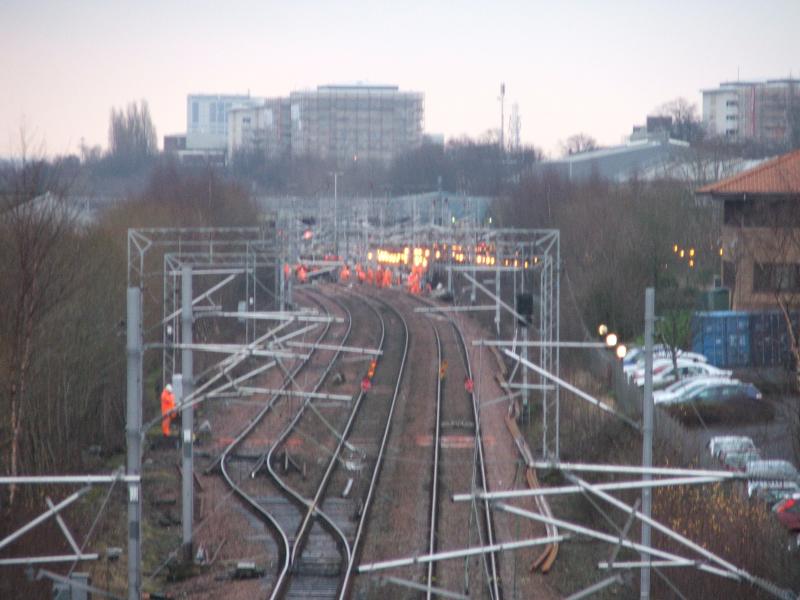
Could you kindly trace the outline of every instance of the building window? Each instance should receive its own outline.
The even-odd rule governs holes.
[[[196,125],[197,124],[199,123],[199,106],[198,102],[194,101],[192,103],[192,123]]]
[[[738,120],[738,116],[736,115],[727,115],[726,118],[726,120],[731,121],[736,121]]]
[[[762,265],[754,264],[753,283],[753,292],[800,292],[800,265],[794,264],[767,263]]]
[[[738,100],[729,100],[727,101],[726,102],[726,107],[738,107]]]
[[[209,106],[209,119],[212,123],[216,122],[216,116],[217,112],[216,109],[217,105],[215,102],[211,102]]]

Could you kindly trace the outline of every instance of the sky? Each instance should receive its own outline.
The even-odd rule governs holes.
[[[22,130],[31,145],[50,155],[76,153],[81,143],[106,147],[110,109],[147,99],[159,137],[186,130],[186,95],[190,93],[249,93],[255,96],[284,96],[293,90],[331,83],[388,83],[425,94],[425,131],[450,136],[479,136],[500,126],[499,87],[506,83],[506,124],[513,103],[519,104],[522,143],[535,145],[554,157],[564,139],[584,131],[604,145],[616,144],[662,103],[682,96],[702,108],[701,89],[714,88],[722,81],[800,76],[800,0],[662,0],[439,1],[271,0],[250,1],[0,0],[0,156],[18,155]]]

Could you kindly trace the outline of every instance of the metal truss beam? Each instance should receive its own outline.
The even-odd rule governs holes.
[[[379,356],[383,354],[382,350],[378,349],[329,344],[294,342],[288,342],[284,345],[292,347],[305,348],[314,350],[318,349],[323,350],[329,350],[339,352],[358,354],[362,354],[374,356]]]
[[[571,348],[601,349],[610,348],[603,342],[588,342],[566,341],[532,341],[510,340],[486,340],[482,339],[472,341],[472,346],[501,347],[499,348],[512,347],[548,347]]]
[[[46,511],[9,535],[0,542],[0,550],[49,518],[73,503],[89,491],[91,487],[87,486],[75,492],[56,505],[51,507]]]
[[[493,305],[481,305],[477,306],[456,306],[434,307],[418,307],[414,309],[414,312],[419,313],[440,313],[461,312],[494,311],[496,307]]]
[[[558,377],[525,359],[513,352],[504,348],[503,351],[509,357],[518,362],[527,368],[534,371],[540,375],[555,382],[561,387],[573,393],[582,399],[585,400],[604,411],[617,417],[638,431],[640,428],[639,424],[610,406],[597,399],[566,381]]]
[[[665,467],[645,467],[634,465],[599,464],[579,463],[571,463],[552,461],[535,461],[527,466],[539,469],[551,469],[574,472],[587,472],[621,474],[634,474],[638,475],[647,474],[659,476],[688,477],[708,477],[722,480],[731,479],[752,479],[753,477],[742,472],[715,470],[692,469]]]
[[[620,575],[614,575],[589,586],[584,589],[569,596],[564,600],[579,600],[592,595],[614,584],[622,583],[622,579]]]
[[[461,549],[422,555],[373,563],[361,564],[357,569],[358,573],[366,573],[395,568],[461,558],[504,551],[515,550],[523,548],[562,542],[571,536],[560,535],[551,537],[535,538],[511,542],[500,543],[484,546]]]
[[[494,507],[505,512],[544,523],[549,523],[557,526],[558,528],[614,545],[618,544],[637,552],[645,552],[650,555],[673,561],[686,561],[690,559],[648,546],[627,540],[620,541],[618,537],[570,522],[559,519],[547,517],[533,512],[503,503],[495,503]],[[739,581],[739,577],[729,571],[710,566],[703,563],[696,563],[699,569],[722,577]]]
[[[237,391],[229,392],[209,393],[206,397],[213,398],[217,398],[238,397],[248,395],[256,395],[260,394],[269,395],[280,395],[292,397],[299,397],[311,399],[316,399],[333,400],[343,402],[349,402],[353,400],[352,395],[322,393],[298,390],[293,390],[273,388],[251,387],[242,386],[237,388]]]
[[[92,560],[98,560],[99,554],[72,554],[70,555],[60,555],[33,557],[12,558],[4,559],[0,559],[0,566],[24,566],[36,564],[49,564],[70,562]]]
[[[490,492],[481,492],[458,494],[452,496],[453,502],[465,502],[474,499],[497,500],[506,500],[539,496],[560,495],[582,493],[582,488],[578,484],[568,486],[550,487]],[[618,491],[635,489],[676,486],[681,485],[699,485],[720,482],[724,479],[717,477],[678,477],[665,479],[625,481],[610,483],[595,484],[596,488],[605,491]]]

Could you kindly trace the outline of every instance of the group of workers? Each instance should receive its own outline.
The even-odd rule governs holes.
[[[352,280],[362,284],[374,285],[380,288],[388,288],[395,284],[403,284],[403,274],[395,273],[388,267],[384,268],[380,266],[376,268],[370,267],[365,268],[357,263],[352,269],[345,264],[340,269],[338,274],[340,283],[348,283]],[[431,287],[425,280],[426,269],[421,265],[415,265],[405,279],[406,289],[412,294],[419,294],[424,290],[430,293]],[[284,275],[288,278],[293,275],[299,283],[307,282],[310,274],[309,269],[303,264],[298,265],[293,269],[287,262],[284,266]]]

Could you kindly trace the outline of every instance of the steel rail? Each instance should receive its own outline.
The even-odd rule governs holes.
[[[315,512],[323,514],[319,507],[326,489],[342,451],[345,446],[351,447],[347,440],[358,413],[365,394],[360,389],[354,403],[347,422],[340,436],[339,436],[336,450],[333,452],[316,494],[299,529],[298,538],[305,533],[311,518]],[[378,345],[381,354],[385,339],[385,324],[380,314],[376,313],[381,324],[381,333]],[[350,546],[345,543],[347,554],[347,564],[351,559]],[[329,298],[335,302],[339,303],[335,298]],[[342,532],[342,537],[346,543],[346,538]],[[295,549],[299,546],[296,540]]]
[[[255,512],[263,518],[276,534],[281,565],[277,577],[270,599],[276,598],[276,592],[289,573],[291,550],[288,536],[275,517],[274,517],[236,483],[228,472],[226,466],[227,459],[230,453],[235,450],[273,408],[280,396],[275,394],[266,405],[248,424],[226,448],[220,458],[220,465],[223,477],[239,498]],[[331,322],[327,322],[318,339],[319,342],[323,339],[331,327]],[[297,374],[311,359],[307,359],[294,368],[292,376]],[[288,387],[291,381],[291,377],[285,377],[282,387]]]
[[[484,491],[487,489],[487,480],[481,428],[479,407],[474,392],[470,392],[472,402],[473,416],[475,423],[475,442],[478,458],[479,468],[481,479],[480,484]],[[493,552],[484,556],[484,561],[488,559],[490,575],[490,596],[495,600],[499,600],[501,596],[499,585],[499,580],[497,560],[497,554]],[[474,380],[468,349],[461,331],[455,321],[449,320],[456,333],[456,338],[462,351],[468,378]],[[485,524],[487,532],[488,544],[492,546],[496,545],[493,519],[489,501],[484,499],[483,503]]]
[[[440,445],[441,413],[443,365],[442,358],[442,346],[438,328],[434,325],[433,330],[436,340],[438,369],[435,374],[436,380],[436,396],[435,419],[433,442],[433,464],[431,494],[430,532],[429,541],[429,554],[435,554],[436,548],[436,536],[438,505],[439,452]],[[430,600],[432,596],[434,562],[429,562],[427,568],[427,581],[426,600]]]
[[[302,553],[306,537],[310,530],[309,524],[314,516],[319,517],[322,523],[332,532],[338,546],[344,550],[345,561],[349,562],[351,552],[349,544],[344,533],[326,513],[317,505],[327,483],[327,477],[324,477],[313,499],[309,500],[282,480],[271,464],[275,450],[283,444],[297,425],[310,401],[306,400],[278,438],[271,446],[267,454],[265,462],[269,475],[281,490],[307,510],[296,533],[294,543],[291,549],[289,564],[294,565]],[[315,393],[323,384],[342,351],[338,348],[312,390]],[[352,330],[352,316],[349,310],[337,300],[329,297],[328,299],[335,303],[348,315],[348,326],[342,342],[343,345],[349,337]],[[273,598],[287,590],[291,575],[273,587]],[[341,436],[336,456],[338,456],[344,438]],[[333,458],[331,464],[336,463]]]
[[[400,387],[404,376],[409,344],[409,331],[407,323],[402,314],[389,304],[382,300],[373,298],[387,309],[395,313],[402,324],[405,335],[401,361],[385,427],[363,508],[351,549],[351,556],[340,587],[339,600],[344,600],[348,597],[361,541],[364,535],[367,519],[377,485],[378,480],[383,464],[383,459],[391,430],[392,420],[399,395]],[[370,301],[364,300],[381,319],[383,332],[380,346],[383,348],[383,338],[385,331],[384,321],[379,312]]]

